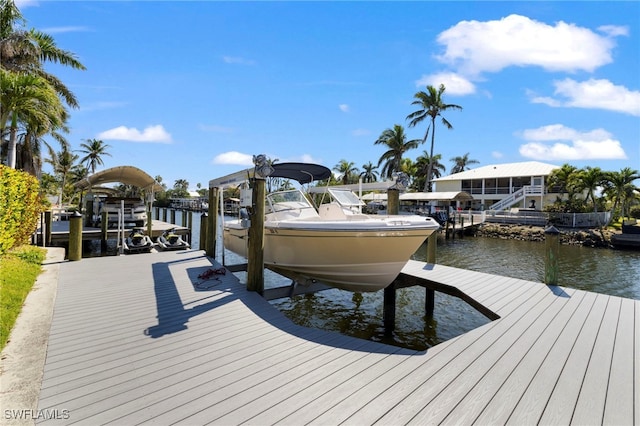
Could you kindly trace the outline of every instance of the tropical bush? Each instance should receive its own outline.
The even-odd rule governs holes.
[[[36,178],[25,172],[0,165],[0,256],[14,246],[28,243],[30,237],[36,230],[39,216],[43,209],[43,204],[39,192],[39,184]]]

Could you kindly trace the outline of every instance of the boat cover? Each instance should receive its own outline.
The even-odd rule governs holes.
[[[301,184],[311,183],[312,181],[328,179],[331,175],[331,170],[324,166],[316,164],[304,163],[298,163],[291,162],[287,163],[276,163],[271,165],[275,171],[269,176],[272,177],[283,178],[296,180]]]

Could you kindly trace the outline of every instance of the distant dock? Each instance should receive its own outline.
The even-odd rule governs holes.
[[[410,350],[296,325],[256,293],[250,292],[229,271],[206,281],[197,277],[205,270],[221,266],[198,250],[85,259],[49,265],[59,269],[58,287],[38,410],[67,410],[69,418],[55,423],[184,424],[374,424],[588,424],[631,425],[640,423],[640,301],[413,261],[407,262],[401,277],[408,286],[416,279],[438,290],[447,290],[484,307],[495,320],[425,351]]]

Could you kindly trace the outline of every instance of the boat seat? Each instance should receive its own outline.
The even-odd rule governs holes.
[[[342,207],[336,204],[328,203],[330,204],[324,204],[320,205],[319,210],[319,214],[321,219],[328,220],[346,220],[347,216],[342,209]]]

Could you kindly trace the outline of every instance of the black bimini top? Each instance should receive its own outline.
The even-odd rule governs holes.
[[[316,164],[304,163],[276,163],[271,165],[274,171],[269,177],[273,177],[291,179],[295,180],[301,184],[311,183],[312,181],[328,179],[331,175],[331,170],[324,166]]]

